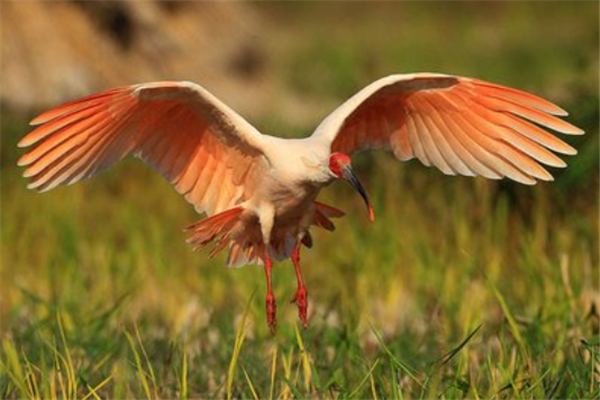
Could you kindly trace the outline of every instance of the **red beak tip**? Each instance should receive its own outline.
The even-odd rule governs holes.
[[[374,212],[373,207],[370,206],[368,211],[369,213],[369,220],[372,222],[374,222],[375,218],[375,216]]]

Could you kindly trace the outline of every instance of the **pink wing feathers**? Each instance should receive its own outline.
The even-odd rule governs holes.
[[[252,173],[258,162],[264,161],[261,149],[262,135],[247,122],[200,86],[186,82],[157,82],[123,87],[67,103],[40,115],[31,122],[38,127],[21,140],[19,147],[33,146],[19,161],[19,165],[27,167],[23,174],[32,180],[28,187],[44,191],[62,184],[71,184],[105,170],[129,154],[134,154],[163,175],[199,212],[215,213],[231,207],[251,189]]]
[[[548,128],[564,134],[583,134],[582,130],[556,117],[568,115],[561,108],[536,96],[514,89],[474,79],[437,74],[424,73],[418,74],[388,76],[369,85],[343,104],[322,122],[313,135],[318,140],[324,140],[330,144],[332,152],[351,153],[370,148],[390,148],[397,158],[404,161],[415,157],[428,166],[435,166],[447,175],[482,176],[493,179],[509,178],[525,184],[535,184],[536,180],[548,181],[554,179],[539,163],[555,167],[565,167],[565,163],[550,151],[567,155],[577,154],[575,149],[548,132]]]

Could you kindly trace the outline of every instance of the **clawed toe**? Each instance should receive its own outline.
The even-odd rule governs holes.
[[[298,314],[304,328],[307,328],[308,325],[307,320],[307,309],[308,307],[307,292],[304,286],[299,287],[294,297],[291,302],[297,304],[298,308]]]
[[[273,335],[276,330],[276,303],[275,298],[272,294],[268,294],[266,298],[266,306],[267,322],[270,330]]]

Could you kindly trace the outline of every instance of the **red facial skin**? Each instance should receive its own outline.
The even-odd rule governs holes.
[[[329,159],[329,168],[332,173],[339,179],[343,179],[342,168],[351,164],[351,159],[347,154],[341,153],[332,153]]]
[[[374,210],[362,185],[351,169],[351,159],[347,154],[335,152],[329,158],[329,169],[337,178],[346,180],[359,192],[365,201],[368,209],[369,217],[370,221],[374,221]]]

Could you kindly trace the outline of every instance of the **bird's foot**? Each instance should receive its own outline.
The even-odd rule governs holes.
[[[274,295],[272,293],[268,293],[266,297],[266,306],[267,322],[271,333],[274,334],[276,330],[276,303]]]
[[[297,304],[298,308],[298,314],[304,328],[306,329],[308,325],[307,320],[308,297],[306,288],[304,286],[300,286],[291,302]]]

